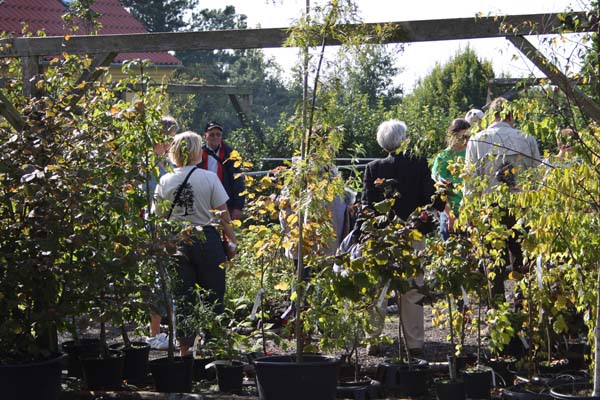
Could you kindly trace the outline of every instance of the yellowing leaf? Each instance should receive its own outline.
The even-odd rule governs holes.
[[[276,290],[285,291],[289,290],[289,284],[286,282],[281,282],[274,286],[274,287]]]

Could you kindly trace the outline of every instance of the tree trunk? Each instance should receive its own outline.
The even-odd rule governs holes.
[[[600,396],[600,269],[598,269],[597,288],[596,319],[595,331],[594,340],[594,372],[593,387],[594,385],[592,396]]]

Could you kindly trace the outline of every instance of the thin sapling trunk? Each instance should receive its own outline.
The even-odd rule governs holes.
[[[592,397],[596,396],[600,396],[600,268],[598,269],[597,286],[596,320],[594,340],[594,367],[593,390]]]
[[[412,360],[408,345],[406,341],[405,328],[403,323],[402,312],[401,295],[396,294],[397,304],[398,304],[399,322],[399,333],[398,331],[399,336],[398,341],[400,362],[402,362],[402,349],[404,348],[407,356],[408,370],[412,372]]]

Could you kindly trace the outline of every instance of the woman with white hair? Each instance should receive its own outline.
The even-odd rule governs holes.
[[[363,183],[362,203],[368,207],[385,199],[384,189],[374,181],[380,179],[389,180],[393,183],[394,189],[401,195],[396,198],[393,208],[394,213],[403,220],[407,219],[411,213],[419,207],[432,203],[432,198],[435,193],[434,182],[426,158],[412,155],[408,152],[401,152],[401,147],[406,138],[406,124],[398,120],[389,120],[380,124],[377,131],[377,143],[388,153],[388,157],[370,162],[366,167]],[[417,303],[424,297],[414,288],[401,296],[402,317],[405,330],[407,344],[410,352],[415,355],[422,352],[424,341],[424,322],[423,307]],[[379,336],[382,332],[386,311],[386,307],[377,307],[376,314],[372,315],[372,324],[375,331],[369,332],[369,336],[374,337]],[[415,249],[424,249],[424,241],[412,243]],[[372,355],[376,355],[380,349],[372,345],[369,350]],[[414,282],[420,287],[423,283],[423,276],[418,276]],[[443,210],[443,205],[436,204],[436,208]]]
[[[196,167],[202,158],[202,137],[194,132],[188,131],[175,135],[169,149],[169,157],[177,167],[172,173],[168,173],[161,178],[155,192],[155,208],[158,215],[164,215],[168,219],[179,220],[194,227],[204,235],[194,236],[179,243],[177,254],[179,276],[182,282],[177,294],[184,299],[184,310],[180,314],[186,314],[187,307],[194,298],[194,289],[196,285],[210,292],[207,300],[213,304],[215,313],[223,313],[223,299],[225,291],[225,271],[220,265],[227,260],[220,232],[215,228],[220,226],[228,240],[232,256],[237,246],[235,236],[227,206],[228,196],[216,173]],[[185,332],[178,337],[182,357],[188,355],[195,339],[195,332]],[[213,210],[220,212],[219,216],[214,215]]]

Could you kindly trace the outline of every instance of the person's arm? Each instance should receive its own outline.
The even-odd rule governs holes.
[[[419,200],[420,206],[431,204],[437,210],[441,212],[444,211],[446,204],[440,197],[442,196],[436,195],[435,184],[432,178],[432,174],[430,169],[425,159],[421,164],[421,187],[420,189],[421,197]]]
[[[369,207],[375,202],[375,186],[374,179],[372,172],[372,165],[367,165],[364,175],[363,180],[363,188],[361,200],[363,204]]]
[[[220,223],[223,228],[226,237],[229,243],[231,243],[235,246],[234,253],[237,251],[237,241],[233,227],[231,218],[227,207],[227,203],[224,203],[216,208],[220,213]]]

